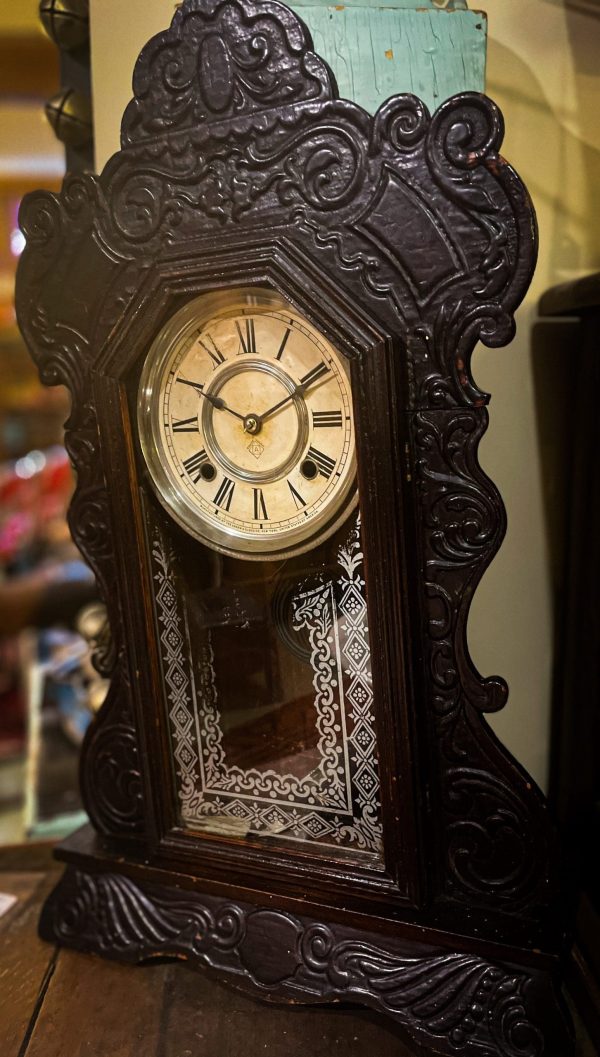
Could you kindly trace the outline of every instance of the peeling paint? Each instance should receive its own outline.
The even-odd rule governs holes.
[[[486,20],[479,11],[454,9],[453,18],[443,18],[450,10],[432,5],[426,7],[426,0],[414,5],[408,0],[399,0],[392,6],[379,5],[378,0],[371,0],[372,6],[366,6],[366,0],[351,0],[339,5],[321,6],[314,0],[286,0],[307,23],[320,53],[333,70],[341,97],[351,99],[373,114],[388,97],[400,92],[411,92],[419,96],[432,112],[446,98],[460,91],[483,91],[485,82]]]

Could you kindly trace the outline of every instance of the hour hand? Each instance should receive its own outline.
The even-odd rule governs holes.
[[[176,380],[178,384],[183,384],[191,387],[197,390],[202,394],[204,388],[204,384],[185,379],[179,376]]]
[[[204,384],[180,378],[176,380],[195,389],[213,406],[217,409],[226,411],[238,418],[244,421],[245,417],[229,407],[222,398],[204,391]]]

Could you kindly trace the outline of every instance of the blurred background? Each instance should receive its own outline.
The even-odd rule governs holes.
[[[25,838],[61,835],[84,821],[77,786],[78,749],[94,707],[98,706],[106,690],[90,665],[88,644],[81,632],[94,628],[103,615],[97,604],[94,579],[71,542],[65,515],[74,482],[63,444],[63,424],[68,414],[68,398],[64,389],[42,387],[16,327],[13,303],[15,270],[24,244],[17,222],[20,199],[31,189],[58,189],[65,169],[67,138],[69,150],[83,148],[85,112],[78,114],[71,97],[61,91],[61,53],[44,30],[36,0],[4,0],[0,6],[0,843],[17,843]],[[40,5],[46,23],[56,20],[59,6],[50,2]],[[91,150],[89,122],[86,149]]]

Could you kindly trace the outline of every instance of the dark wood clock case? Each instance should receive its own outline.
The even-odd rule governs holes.
[[[482,94],[462,94],[445,102],[433,115],[411,94],[391,97],[374,116],[337,96],[335,83],[296,14],[271,0],[185,0],[170,28],[147,43],[134,69],[134,96],[122,120],[122,147],[100,175],[67,175],[61,195],[37,192],[25,199],[20,220],[27,239],[18,274],[17,309],[21,329],[45,384],[66,384],[73,399],[65,440],[78,477],[69,520],[74,539],[94,571],[108,608],[110,630],[97,646],[96,667],[112,680],[108,698],[88,734],[82,755],[81,783],[91,824],[57,849],[68,868],[42,913],[43,938],[134,963],[168,954],[215,969],[270,999],[309,1002],[348,999],[391,1014],[414,1042],[437,1052],[534,1057],[569,1052],[569,1030],[558,992],[563,938],[557,902],[555,847],[543,796],[490,730],[484,715],[504,706],[508,689],[500,678],[481,678],[467,655],[466,624],[471,598],[504,533],[503,503],[476,460],[489,400],[470,377],[470,356],[477,340],[498,348],[512,339],[514,311],[529,284],[537,249],[534,212],[522,182],[498,153],[504,128],[498,108]],[[376,871],[183,831],[177,824],[151,597],[153,582],[144,511],[148,488],[138,453],[132,382],[154,335],[179,306],[203,291],[244,284],[273,286],[307,315],[350,360],[355,401],[359,478],[381,777],[385,870]]]

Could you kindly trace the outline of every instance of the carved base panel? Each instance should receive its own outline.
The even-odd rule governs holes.
[[[195,968],[207,967],[229,974],[232,983],[271,1001],[310,1003],[345,1000],[368,1006],[394,1018],[409,1040],[430,1051],[446,1054],[476,1054],[480,1057],[566,1057],[572,1050],[570,1028],[549,971],[493,961],[465,950],[449,950],[399,937],[376,934],[268,908],[137,880],[112,872],[90,873],[70,865],[44,907],[39,933],[47,941],[135,964],[160,955],[182,958]]]

